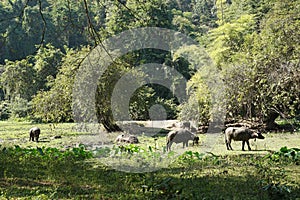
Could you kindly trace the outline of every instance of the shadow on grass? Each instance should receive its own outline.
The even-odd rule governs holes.
[[[206,166],[182,167],[174,167],[167,169],[162,169],[155,172],[138,174],[136,173],[127,173],[113,170],[102,165],[96,166],[90,163],[82,162],[65,161],[54,163],[47,163],[40,164],[33,161],[30,165],[26,165],[10,163],[0,169],[6,172],[0,171],[0,194],[4,194],[8,198],[29,198],[43,194],[50,198],[58,199],[62,198],[81,199],[277,199],[293,198],[300,195],[299,187],[291,189],[290,194],[286,191],[280,191],[281,188],[271,188],[267,190],[263,188],[261,177],[253,171],[246,168],[231,166],[220,168]]]
[[[49,143],[51,141],[49,140],[39,140],[38,143]]]
[[[268,152],[272,150],[262,149],[253,149],[249,151],[250,150],[244,150],[246,151],[240,150],[236,149],[238,150],[233,149],[235,150],[229,150],[231,151],[227,150],[229,152],[239,152],[243,154],[251,154],[251,152]]]

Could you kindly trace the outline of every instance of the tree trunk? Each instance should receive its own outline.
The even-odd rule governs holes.
[[[275,122],[276,118],[280,115],[276,112],[271,111],[266,118],[264,122],[266,126],[266,129],[269,130],[277,130],[279,127],[279,125]]]
[[[106,116],[108,117],[103,117],[100,121],[100,123],[102,123],[107,132],[113,132],[122,131],[120,127],[114,122],[110,116]]]

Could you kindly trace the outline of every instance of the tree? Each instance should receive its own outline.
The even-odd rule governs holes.
[[[127,1],[116,1],[108,2],[106,18],[106,29],[100,31],[100,35],[104,35],[109,36],[114,35],[131,28],[150,26],[153,26],[167,28],[171,27],[172,17],[171,11],[167,10],[165,3],[161,0],[147,1],[142,4],[136,0],[129,0]],[[153,49],[146,49],[128,53],[113,63],[100,78],[96,96],[97,105],[96,105],[98,121],[109,131],[117,131],[121,129],[116,125],[113,115],[111,105],[111,96],[115,85],[122,76],[127,72],[144,63],[153,62],[162,64],[169,55],[169,53]],[[157,85],[148,85],[148,86],[136,92],[132,98],[131,96],[131,104],[130,111],[137,110],[134,112],[130,112],[132,117],[147,117],[147,109],[156,102],[158,102],[157,92],[153,93],[158,89]],[[141,101],[144,97],[150,97],[147,100]],[[171,104],[164,102],[168,105]]]
[[[217,28],[214,29],[210,32],[209,37],[211,42],[208,46],[211,56],[215,62],[217,67],[221,68],[226,66],[229,62],[230,63],[237,61],[243,57],[241,53],[244,49],[245,42],[251,35],[254,31],[255,25],[254,15],[243,15],[239,18],[229,23],[225,23]]]
[[[4,71],[1,76],[1,83],[5,96],[6,99],[12,102],[17,98],[20,98],[25,99],[29,101],[35,93],[36,91],[36,85],[35,78],[36,74],[34,69],[33,69],[32,65],[29,61],[29,58],[25,59],[23,59],[19,61],[14,61],[16,62],[6,60],[6,62],[4,66]]]
[[[189,80],[187,90],[189,94],[189,98],[188,101],[180,105],[180,109],[179,118],[183,121],[193,121],[201,125],[206,125],[209,123],[211,115],[210,116],[211,104],[211,94],[205,79],[203,75],[202,71],[199,71]]]
[[[282,117],[289,117],[294,116],[300,109],[299,99],[300,78],[299,74],[300,59],[299,61],[300,47],[300,42],[299,29],[300,21],[297,7],[299,2],[281,1],[277,1],[270,12],[266,17],[262,24],[262,28],[261,33],[254,42],[254,46],[253,50],[255,63],[254,68],[257,73],[257,81],[259,85],[258,92],[259,94],[257,100],[264,121],[267,125],[268,128],[278,127],[274,120],[280,115]]]
[[[12,60],[20,60],[32,54],[35,54],[38,49],[44,45],[51,43],[56,48],[63,50],[64,46],[65,45],[71,48],[76,48],[82,45],[92,44],[96,38],[90,35],[89,22],[88,24],[86,9],[82,1],[68,0],[70,1],[56,0],[33,0],[29,1],[19,0],[14,1],[4,1],[0,2],[0,56],[0,63],[3,63],[5,59]],[[88,7],[88,11],[90,11],[91,18],[96,27],[100,27],[104,23],[100,20],[97,20],[97,14],[99,15],[103,14],[103,7],[100,6],[99,1],[92,0]],[[92,9],[91,7],[96,5],[100,7]]]
[[[75,48],[80,46],[89,44],[89,42],[93,42],[94,38],[89,38],[89,26],[84,5],[82,1],[71,0],[65,1],[55,1],[49,0],[51,6],[47,7],[47,18],[49,21],[47,36],[49,37],[47,42],[53,43],[55,47],[59,47],[61,48],[65,45],[70,48]],[[96,1],[91,1],[92,6]]]
[[[216,25],[217,17],[217,8],[215,4],[215,0],[203,0],[199,1],[196,1],[194,7],[193,6],[194,19],[194,23],[199,26],[202,33],[207,33],[207,31],[213,28],[216,28],[217,24]]]
[[[49,90],[50,88],[49,82],[53,81],[56,77],[57,71],[58,73],[60,63],[63,56],[63,54],[60,49],[56,49],[53,45],[49,44],[45,44],[47,45],[40,47],[35,55],[34,54],[33,61],[34,63],[33,68],[35,69],[36,73],[37,90]]]
[[[4,70],[1,75],[0,81],[0,85],[4,98],[2,103],[1,101],[2,110],[4,110],[4,115],[8,115],[11,117],[26,117],[30,112],[30,101],[35,93],[36,91],[36,74],[33,68],[31,63],[29,62],[29,58],[18,61],[12,62],[7,60],[3,68]]]
[[[73,121],[72,104],[72,92],[76,73],[82,61],[85,57],[89,50],[88,48],[84,48],[80,50],[66,49],[66,54],[63,58],[58,71],[56,78],[52,80],[51,87],[49,91],[39,91],[32,101],[33,113],[34,117],[40,119],[45,122],[68,122]]]
[[[0,57],[0,62],[2,62],[6,59],[13,60],[19,60],[23,59],[27,56],[34,52],[35,48],[34,45],[40,42],[37,38],[36,32],[39,32],[40,30],[38,18],[36,15],[37,12],[35,8],[30,7],[26,8],[22,0],[18,0],[13,2],[11,1],[1,3],[0,6],[4,11],[5,16],[0,16],[1,18],[0,22],[1,38],[3,46],[1,46],[1,49],[4,54]],[[32,19],[32,23],[28,22],[30,21],[28,17],[30,13],[33,15],[31,19]],[[29,31],[31,31],[34,30],[31,34],[31,38],[28,37]],[[34,43],[31,43],[33,38],[34,38]],[[32,27],[33,24],[36,27]]]
[[[264,13],[265,17],[259,20],[260,30],[256,29],[255,23],[251,22],[253,29],[246,28],[247,26],[231,26],[231,23],[227,23],[212,31],[213,37],[221,28],[223,33],[213,39],[213,56],[217,62],[218,66],[222,69],[226,88],[227,116],[236,118],[240,117],[250,119],[255,118],[265,123],[267,128],[273,129],[277,127],[275,120],[278,116],[285,117],[294,116],[299,108],[299,46],[299,20],[297,17],[297,5],[293,2],[278,2],[274,3],[272,8],[268,13]],[[234,29],[229,32],[223,29],[226,25]],[[243,37],[231,37],[239,35]]]

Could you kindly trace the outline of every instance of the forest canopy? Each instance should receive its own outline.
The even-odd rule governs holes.
[[[153,49],[144,49],[130,52],[114,61],[100,78],[95,97],[96,103],[97,120],[109,131],[120,130],[113,118],[110,100],[115,85],[124,74],[138,66],[147,63],[158,63],[176,69],[188,80],[186,92],[189,98],[181,104],[168,88],[155,84],[147,84],[137,90],[130,99],[130,114],[133,120],[150,120],[149,109],[154,105],[160,104],[166,109],[166,119],[196,120],[199,125],[207,125],[211,120],[211,96],[212,92],[206,83],[212,80],[217,73],[222,77],[224,97],[217,103],[226,109],[225,117],[227,121],[246,119],[256,121],[265,124],[267,128],[276,128],[275,119],[279,117],[287,119],[294,118],[300,115],[300,13],[300,1],[279,0],[162,0],[15,0],[0,1],[0,119],[21,118],[46,122],[69,122],[74,121],[72,110],[72,91],[76,73],[84,59],[88,56],[90,51],[107,39],[126,30],[142,27],[160,27],[180,32],[191,38],[204,47],[215,65],[207,66],[207,74],[195,70],[193,64],[177,53]],[[189,50],[197,61],[199,55],[193,49]]]

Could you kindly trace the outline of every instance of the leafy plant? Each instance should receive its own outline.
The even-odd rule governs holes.
[[[199,162],[199,160],[203,160],[206,154],[197,152],[189,151],[184,152],[182,155],[181,154],[178,158],[178,161],[185,163],[192,163],[198,160]]]
[[[21,147],[17,145],[13,147],[5,147],[1,149],[1,154],[3,155],[12,156],[16,156],[20,158],[21,159],[28,159],[39,158],[49,160],[55,159],[54,160],[58,159],[59,160],[67,158],[77,160],[82,160],[90,158],[92,158],[92,154],[90,151],[86,151],[84,145],[80,144],[79,147],[74,147],[70,149],[63,151],[56,148],[47,147],[27,148],[21,148]]]
[[[269,197],[273,199],[282,199],[287,198],[291,191],[290,186],[286,184],[283,180],[287,175],[286,171],[283,166],[292,161],[297,165],[299,164],[300,153],[300,149],[296,148],[288,148],[285,146],[278,151],[267,155],[260,162],[256,162],[256,166],[258,170],[258,173],[261,178],[260,183],[262,185],[262,189],[268,192]],[[277,163],[271,167],[267,165],[269,161]]]
[[[300,149],[298,148],[288,148],[285,146],[286,147],[282,147],[279,151],[275,152],[270,155],[269,154],[270,159],[274,160],[275,161],[280,161],[282,159],[288,158],[287,159],[297,163],[299,163],[300,159]]]

